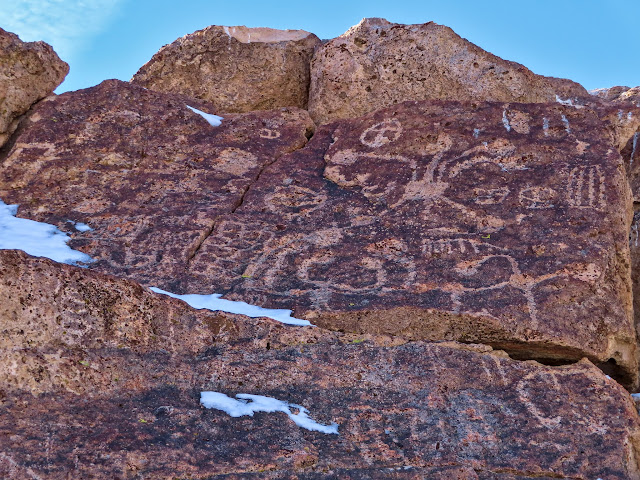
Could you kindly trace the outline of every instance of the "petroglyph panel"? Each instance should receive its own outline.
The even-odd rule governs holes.
[[[589,110],[560,105],[421,102],[401,104],[361,118],[321,126],[307,144],[311,124],[303,112],[290,109],[225,117],[222,125],[203,132],[193,126],[190,113],[171,107],[178,99],[113,81],[85,91],[65,94],[38,107],[36,120],[18,136],[2,172],[0,199],[21,204],[25,216],[66,226],[68,220],[87,222],[95,230],[74,234],[73,244],[97,259],[90,267],[179,293],[222,294],[229,298],[269,307],[293,309],[295,315],[321,326],[355,332],[373,332],[430,340],[460,340],[494,345],[526,358],[572,361],[586,356],[597,363],[614,365],[611,374],[630,385],[636,382],[635,330],[631,317],[628,238],[630,199],[622,161],[598,118]],[[136,132],[157,132],[157,143],[144,143],[121,133],[121,116],[107,113],[122,111]],[[83,137],[89,123],[106,115],[97,136]],[[52,130],[65,133],[64,140],[50,144]],[[45,121],[62,113],[60,122]],[[89,150],[94,163],[86,165]]]
[[[609,146],[596,118],[587,112],[562,106],[486,104],[471,112],[462,105],[442,103],[403,104],[356,120],[342,121],[320,129],[305,149],[284,157],[266,169],[233,216],[245,224],[271,230],[272,236],[243,261],[244,277],[227,293],[230,298],[265,302],[270,307],[294,308],[296,314],[327,327],[401,334],[416,338],[453,339],[495,344],[533,358],[590,358],[599,363],[614,358],[625,381],[635,382],[635,348],[628,277],[611,274],[617,258],[624,259],[627,253],[628,193],[619,158]],[[208,254],[207,246],[221,243],[214,233],[207,241],[199,262],[222,263]]]

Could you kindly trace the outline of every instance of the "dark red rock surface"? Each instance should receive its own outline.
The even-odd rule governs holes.
[[[486,346],[449,343],[406,342],[383,336],[341,334],[311,327],[284,327],[271,321],[192,310],[180,301],[156,295],[129,281],[12,252],[0,252],[0,295],[11,302],[3,306],[0,391],[0,477],[8,479],[133,478],[310,478],[399,478],[520,479],[524,478],[639,479],[637,460],[640,435],[640,422],[631,398],[623,388],[586,360],[573,365],[554,367],[514,360]],[[199,406],[199,393],[204,390],[265,395],[303,405],[316,422],[339,424],[338,436],[303,430],[279,413],[236,418]]]
[[[597,117],[588,110],[554,105],[423,103],[406,103],[354,120],[344,121],[320,128],[307,147],[281,159],[266,170],[235,213],[222,217],[191,263],[191,274],[197,279],[184,288],[204,294],[204,279],[217,278],[217,291],[228,291],[228,297],[272,307],[293,308],[295,314],[327,328],[401,335],[410,338],[445,339],[493,344],[524,358],[577,359],[585,355],[600,363],[609,361],[634,384],[637,358],[632,318],[627,241],[632,206],[621,160]]]
[[[96,262],[93,267],[148,283],[171,279],[183,271],[212,227],[214,219],[237,208],[247,190],[265,166],[283,154],[302,147],[313,130],[313,124],[304,110],[286,109],[225,116],[221,126],[212,128],[201,116],[186,108],[187,104],[214,114],[207,104],[197,104],[183,97],[157,93],[113,79],[92,88],[65,94],[40,104],[21,128],[12,148],[0,163],[0,198],[7,203],[19,203],[19,215],[58,225],[62,230],[75,231],[68,220],[86,222],[93,230],[75,236],[74,246],[91,253]]]
[[[590,109],[558,105],[461,104],[453,102],[409,102],[357,119],[325,125],[303,149],[312,125],[303,110],[282,110],[229,116],[215,129],[184,107],[181,98],[151,92],[115,80],[39,105],[4,161],[0,182],[0,199],[21,205],[19,215],[64,226],[67,219],[88,223],[95,230],[74,235],[72,244],[97,260],[89,267],[178,293],[225,293],[227,297],[263,306],[293,309],[295,315],[327,328],[362,333],[401,335],[406,338],[484,343],[509,351],[513,356],[562,363],[586,356],[631,388],[637,384],[637,344],[631,309],[628,234],[632,211],[623,163],[607,129]]]

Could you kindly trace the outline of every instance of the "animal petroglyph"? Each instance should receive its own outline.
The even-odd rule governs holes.
[[[360,140],[363,145],[373,148],[378,147],[396,141],[400,136],[403,130],[401,123],[394,119],[390,120],[386,120],[376,124],[366,129],[360,137]]]
[[[324,173],[325,178],[345,188],[359,187],[364,196],[376,202],[384,201],[391,210],[396,209],[409,202],[421,202],[423,206],[423,215],[428,215],[435,204],[444,204],[462,212],[468,220],[476,224],[484,232],[495,232],[504,226],[505,221],[484,211],[480,212],[458,201],[451,199],[447,192],[457,177],[472,168],[482,164],[496,166],[503,172],[528,169],[521,157],[515,155],[515,147],[505,139],[497,139],[489,144],[476,146],[452,158],[445,158],[453,146],[453,141],[449,135],[441,133],[434,142],[423,147],[424,154],[432,157],[425,162],[407,156],[379,153],[363,153],[348,149],[330,153],[325,158],[327,162]],[[510,193],[510,189],[505,186],[489,189],[478,188],[475,196],[470,196],[468,200],[482,206],[502,203]],[[377,182],[375,164],[379,171],[387,171],[381,165],[387,165],[399,172],[395,181],[389,182],[381,178]],[[362,135],[369,135],[369,128]]]
[[[603,210],[606,204],[605,195],[605,179],[601,167],[597,165],[584,166],[575,167],[571,170],[567,186],[567,201],[572,207],[579,208],[592,208],[598,210]]]

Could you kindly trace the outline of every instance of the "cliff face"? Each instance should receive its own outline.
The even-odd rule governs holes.
[[[65,265],[17,251],[0,251],[0,297],[0,478],[297,478],[410,479],[639,478],[640,420],[629,391],[638,389],[638,354],[634,308],[639,251],[633,201],[637,197],[640,113],[630,88],[590,95],[574,82],[537,76],[522,66],[492,56],[439,24],[401,25],[368,18],[346,33],[323,44],[309,32],[215,26],[189,35],[160,50],[130,83],[108,80],[95,87],[44,99],[38,82],[9,79],[31,99],[12,120],[15,131],[0,157],[0,200],[17,207],[0,204],[0,248],[24,218],[53,225],[39,228],[87,255],[82,266]],[[25,223],[23,250],[34,246]],[[150,291],[152,286],[188,302]],[[11,42],[0,53],[14,55]]]

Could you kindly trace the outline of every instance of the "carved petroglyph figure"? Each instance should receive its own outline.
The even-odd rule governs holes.
[[[423,239],[421,247],[421,251],[424,255],[431,256],[439,256],[443,254],[450,255],[456,253],[470,255],[468,254],[490,253],[507,253],[507,250],[489,243],[479,241],[472,238],[458,237],[453,238],[431,238]]]
[[[569,179],[567,185],[567,201],[572,207],[579,208],[592,208],[598,210],[603,210],[606,205],[604,176],[601,167],[596,165],[574,167],[569,174]]]
[[[528,209],[544,209],[553,208],[558,197],[557,192],[552,188],[540,186],[524,188],[519,194],[519,201],[522,206]]]
[[[376,124],[366,129],[360,136],[360,140],[363,145],[374,148],[396,141],[400,136],[403,130],[401,123],[397,120],[391,119]]]
[[[265,128],[261,128],[258,133],[261,138],[270,139],[275,139],[279,138],[282,134],[278,131],[273,129]]]
[[[486,145],[477,146],[449,159],[444,158],[453,146],[453,140],[448,134],[440,133],[435,141],[422,147],[424,155],[433,156],[426,165],[418,160],[401,155],[357,152],[349,149],[328,153],[325,158],[327,162],[324,173],[325,178],[343,187],[360,187],[362,193],[371,200],[386,202],[390,209],[396,209],[410,202],[423,202],[423,215],[428,215],[435,203],[441,203],[460,211],[481,230],[485,232],[495,232],[504,227],[504,220],[485,212],[479,213],[463,204],[448,197],[446,193],[455,179],[465,171],[479,164],[495,165],[505,172],[527,169],[520,156],[514,155],[516,148],[505,139],[498,139]],[[407,170],[406,183],[394,182],[376,181],[374,169],[370,166],[381,162],[388,163],[397,170],[399,164]],[[478,190],[478,195],[469,199],[480,205],[498,204],[504,201],[509,193],[507,186],[484,191]],[[368,138],[372,133],[369,128],[361,136]]]

